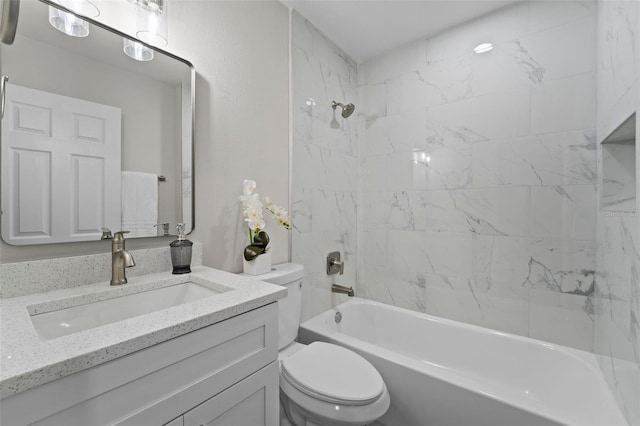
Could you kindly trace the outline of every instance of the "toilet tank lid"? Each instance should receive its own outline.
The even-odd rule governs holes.
[[[271,271],[267,273],[253,276],[256,279],[278,285],[284,285],[303,278],[304,272],[304,267],[301,265],[293,263],[280,263],[282,264],[273,265]]]

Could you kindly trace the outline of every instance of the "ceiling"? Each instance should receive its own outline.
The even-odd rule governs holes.
[[[297,10],[339,46],[357,62],[362,62],[415,40],[433,35],[445,29],[480,16],[512,3],[517,0],[386,0],[382,1],[372,0],[281,0],[286,5]]]

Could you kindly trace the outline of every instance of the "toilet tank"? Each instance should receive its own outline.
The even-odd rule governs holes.
[[[287,288],[287,296],[278,301],[279,328],[278,333],[279,338],[278,349],[281,350],[295,340],[297,336],[300,320],[302,292],[302,280],[304,273],[304,266],[293,263],[283,263],[272,266],[272,270],[266,274],[252,276],[253,278],[270,283],[283,286]]]

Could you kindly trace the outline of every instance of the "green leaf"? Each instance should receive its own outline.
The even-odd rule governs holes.
[[[254,237],[253,245],[255,246],[266,248],[270,241],[268,234],[265,231],[261,231],[256,235]]]
[[[262,254],[266,251],[266,248],[261,246],[253,245],[248,245],[247,247],[246,245],[244,252],[244,256],[245,260],[250,261],[254,259],[258,256]]]

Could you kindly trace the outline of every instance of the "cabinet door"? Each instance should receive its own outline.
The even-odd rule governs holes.
[[[184,415],[184,426],[277,426],[279,422],[279,370],[277,361],[272,363],[221,393],[203,403]]]

